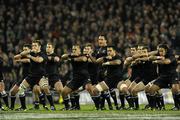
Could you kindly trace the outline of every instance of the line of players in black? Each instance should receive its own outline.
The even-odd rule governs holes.
[[[19,82],[15,83],[9,93],[11,105],[8,102],[8,94],[5,92],[2,71],[0,75],[0,92],[6,107],[3,108],[0,101],[0,110],[9,109],[14,110],[15,107],[16,94],[18,94],[21,102],[21,107],[15,110],[26,110],[25,93],[26,89],[29,88],[33,91],[34,95],[33,99],[34,101],[34,107],[30,109],[40,109],[38,104],[42,104],[44,109],[49,109],[46,105],[46,97],[50,105],[50,110],[56,110],[50,90],[53,87],[63,98],[64,107],[63,110],[79,110],[80,108],[78,91],[87,90],[91,96],[97,110],[105,110],[105,100],[107,101],[109,109],[114,110],[110,99],[112,97],[116,110],[122,110],[126,109],[131,110],[139,110],[139,105],[137,93],[141,91],[145,91],[147,98],[149,104],[143,109],[151,109],[153,110],[158,109],[163,110],[165,107],[162,94],[160,90],[162,88],[171,88],[173,95],[174,103],[174,107],[172,110],[180,110],[180,94],[179,55],[175,56],[169,47],[164,44],[159,45],[155,51],[149,51],[147,46],[141,45],[130,47],[131,55],[124,60],[122,59],[121,55],[117,52],[116,47],[107,45],[107,41],[104,36],[99,36],[98,41],[99,48],[95,50],[92,44],[88,43],[82,48],[78,45],[73,45],[71,53],[62,55],[61,57],[54,53],[54,46],[50,41],[46,44],[46,52],[41,51],[41,42],[37,40],[32,41],[32,45],[24,45],[22,52],[14,56],[15,62],[20,62],[23,66],[23,80],[19,80]],[[60,79],[58,70],[60,62],[69,62],[72,66],[72,79],[62,83],[61,79]],[[118,106],[117,98],[115,89],[119,90],[119,98],[122,106]],[[130,71],[130,76],[126,79],[123,75]],[[125,98],[130,106],[125,108]],[[1,66],[3,62],[2,57],[0,60]],[[71,102],[71,107],[69,103],[69,102]]]

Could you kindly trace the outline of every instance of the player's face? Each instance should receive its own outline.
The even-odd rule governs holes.
[[[102,36],[101,35],[98,39],[98,45],[101,47],[106,45],[106,41],[104,37]]]
[[[132,55],[134,55],[136,52],[136,48],[131,48],[130,50]]]
[[[92,53],[92,48],[89,46],[87,46],[85,47],[87,54]]]
[[[142,49],[143,47],[142,46],[138,46],[137,51],[138,54],[142,54]]]
[[[47,43],[46,50],[47,53],[52,53],[54,50],[52,45],[48,44]]]
[[[142,54],[147,54],[148,52],[148,50],[146,49],[142,49]]]
[[[88,51],[86,47],[84,47],[83,52],[83,54],[88,54]]]
[[[166,50],[163,48],[160,48],[158,49],[159,53],[160,56],[165,56],[166,54]]]
[[[107,48],[107,55],[110,56],[115,56],[115,50],[112,48]]]
[[[41,48],[41,46],[37,43],[32,43],[32,51],[35,52],[39,52]]]
[[[78,55],[82,54],[81,53],[80,47],[78,46],[73,46],[72,49],[72,53]]]

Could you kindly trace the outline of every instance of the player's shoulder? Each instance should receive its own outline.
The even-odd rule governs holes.
[[[117,59],[122,59],[122,56],[119,54],[117,54],[113,57]]]

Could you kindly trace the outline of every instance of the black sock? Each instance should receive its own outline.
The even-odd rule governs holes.
[[[126,99],[129,105],[129,107],[134,107],[134,104],[133,99],[131,95],[126,95]]]
[[[9,104],[8,97],[7,93],[6,93],[2,95],[3,100],[7,108],[8,106],[9,108]]]
[[[115,91],[111,91],[110,93],[112,98],[114,102],[114,104],[117,108],[118,106],[117,100],[116,93]]]
[[[45,96],[42,92],[39,96],[40,104],[44,105],[43,106],[43,107],[47,105],[46,104]]]
[[[100,99],[100,108],[102,108],[100,109],[105,108],[105,97],[104,92],[101,92]]]
[[[63,102],[64,104],[66,109],[69,109],[70,105],[69,104],[69,98],[65,98],[64,100],[63,98]]]
[[[180,110],[180,93],[178,93],[177,96],[178,106]]]
[[[34,101],[34,108],[39,108],[39,101]]]
[[[107,92],[103,95],[105,95],[105,98],[108,104],[109,108],[112,108],[112,104],[110,98],[110,94],[111,93]]]
[[[178,98],[179,97],[178,94],[173,94],[174,104],[176,108],[180,108],[179,103],[180,102]]]
[[[156,99],[155,95],[150,95],[150,106],[152,109],[156,108]]]
[[[46,95],[49,102],[50,106],[54,106],[54,102],[51,94],[47,95]]]
[[[161,108],[161,103],[160,102],[159,95],[155,95],[155,97],[156,107]]]
[[[76,104],[75,102],[75,98],[74,95],[72,95],[70,96],[71,108],[74,108]]]
[[[11,96],[11,104],[10,108],[13,109],[14,109],[15,105],[16,96]]]
[[[95,106],[98,111],[99,108],[99,103],[100,97],[98,96],[92,96],[92,100],[94,101]]]
[[[79,100],[80,96],[81,95],[77,94],[73,97],[75,97],[76,108],[79,109],[80,109],[80,105]]]
[[[24,109],[26,109],[26,106],[25,95],[20,95],[19,98],[21,103],[21,107]]]
[[[120,93],[119,98],[120,98],[121,106],[121,107],[125,107],[125,95]]]
[[[134,99],[135,104],[135,108],[137,108],[138,110],[139,106],[138,96],[135,96]]]
[[[146,93],[146,96],[147,98],[148,103],[149,105],[150,101],[149,93]]]
[[[178,107],[177,99],[175,94],[173,94],[174,105],[177,109]]]
[[[164,95],[159,95],[161,96],[157,96],[159,97],[159,102],[160,100],[161,107],[165,107],[163,96]]]

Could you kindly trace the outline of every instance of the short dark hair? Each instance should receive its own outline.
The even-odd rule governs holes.
[[[167,50],[169,49],[168,45],[166,44],[160,44],[159,43],[158,48],[163,48]]]
[[[93,44],[89,43],[87,43],[86,42],[85,47],[89,47],[93,48]]]
[[[77,44],[73,44],[75,45],[72,45],[72,48],[74,46],[78,46],[80,49],[81,51],[81,45]]]
[[[107,48],[113,48],[113,50],[117,51],[117,47],[114,45],[108,45]]]
[[[100,36],[101,37],[105,40],[107,41],[104,35],[100,35],[99,34],[98,41]]]
[[[142,46],[142,49],[147,49],[148,51],[149,47],[147,46]]]
[[[139,44],[138,47],[142,47],[142,50],[146,49],[149,50],[149,47],[145,44]]]
[[[136,44],[132,44],[128,47],[133,48],[137,48],[137,45]]]
[[[33,40],[32,43],[38,43],[39,46],[41,46],[41,41],[39,40]]]
[[[26,47],[31,48],[31,45],[29,44],[24,44],[23,47]]]

